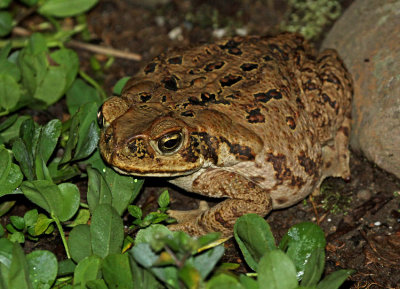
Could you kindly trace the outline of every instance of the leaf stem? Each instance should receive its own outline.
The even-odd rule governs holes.
[[[72,259],[71,258],[68,245],[65,236],[65,234],[60,221],[59,220],[55,215],[51,214],[52,219],[54,220],[58,229],[60,233],[63,244],[66,252],[67,256],[68,259]]]
[[[105,92],[96,81],[87,74],[82,70],[79,70],[79,74],[82,78],[96,89],[100,94],[102,98],[102,100],[104,100],[108,97],[107,96]]]

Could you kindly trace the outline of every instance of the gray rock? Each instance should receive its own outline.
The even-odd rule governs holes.
[[[354,82],[354,96],[352,113],[353,121],[352,133],[350,143],[354,150],[362,153],[370,160],[376,163],[377,165],[400,178],[400,0],[356,0],[345,12],[335,24],[323,43],[322,48],[336,48],[353,76]]]

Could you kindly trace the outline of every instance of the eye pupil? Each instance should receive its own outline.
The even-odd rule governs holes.
[[[177,150],[179,147],[182,141],[182,134],[180,133],[173,133],[165,135],[159,139],[158,143],[158,147],[162,153],[171,153]]]

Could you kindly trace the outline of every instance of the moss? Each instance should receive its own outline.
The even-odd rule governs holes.
[[[281,29],[287,31],[300,33],[307,39],[315,39],[319,37],[325,27],[330,24],[341,15],[342,10],[339,0],[288,0],[288,9],[284,20],[281,25]]]

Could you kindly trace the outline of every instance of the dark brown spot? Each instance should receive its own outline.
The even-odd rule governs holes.
[[[250,71],[258,68],[258,64],[252,63],[245,63],[241,65],[240,68],[244,71]]]
[[[313,82],[311,81],[313,80],[308,80],[303,86],[304,90],[310,90],[308,91],[316,90],[318,88],[316,84]]]
[[[285,61],[289,59],[288,54],[279,46],[275,44],[269,44],[268,47],[273,55],[278,57]]]
[[[316,163],[303,152],[302,151],[298,157],[298,159],[300,164],[305,170],[307,174],[311,176],[311,175],[315,174],[316,170]]]
[[[107,134],[109,133],[105,134],[104,139],[106,144],[108,144],[112,137],[112,134]]]
[[[274,59],[269,55],[267,55],[262,58],[266,61],[270,61]]]
[[[258,101],[265,103],[269,101],[273,98],[277,100],[282,98],[282,96],[281,92],[277,89],[271,89],[267,92],[258,93],[254,94],[255,99]]]
[[[255,183],[260,183],[266,180],[265,179],[265,178],[261,176],[252,176],[251,175],[250,180]]]
[[[236,143],[234,144],[233,145],[230,141],[223,137],[221,137],[219,138],[220,142],[225,143],[228,145],[230,153],[234,154],[235,155],[237,159],[245,161],[248,160],[253,160],[255,159],[255,155],[252,151],[250,147],[241,145]]]
[[[229,86],[231,86],[238,82],[242,79],[242,77],[238,75],[234,75],[230,74],[221,79],[220,82],[222,87]]]
[[[218,62],[216,62],[205,65],[207,66],[203,69],[208,72],[219,69],[223,67],[225,63],[222,61]]]
[[[328,161],[327,163],[326,161],[325,168],[330,168],[332,164],[332,163]]]
[[[216,211],[214,215],[216,221],[224,227],[226,227],[224,228],[230,227],[229,221],[228,223],[222,216],[220,212],[221,211]]]
[[[157,65],[157,63],[153,62],[152,62],[148,64],[144,69],[145,74],[151,73],[154,72]]]
[[[302,109],[306,108],[305,107],[302,101],[298,96],[296,99],[296,103],[298,104],[298,108]]]
[[[139,96],[142,102],[146,102],[151,99],[151,94],[147,92],[143,92],[139,93]]]
[[[248,115],[246,117],[249,123],[263,123],[265,122],[265,118],[263,114],[262,115],[259,108],[258,108],[256,109],[255,109],[248,111]]]
[[[296,176],[292,176],[290,185],[293,187],[301,188],[305,183],[305,181],[300,177]]]
[[[178,90],[177,83],[177,78],[173,75],[171,76],[165,77],[162,82],[164,83],[164,87],[169,90],[176,91]]]
[[[296,128],[296,124],[294,118],[289,116],[290,117],[286,117],[286,121],[288,126],[293,130]]]
[[[349,137],[349,132],[350,134],[349,129],[348,127],[342,127],[344,126],[340,127],[338,131],[342,132],[346,137]]]
[[[276,173],[275,174],[276,178],[282,182],[285,178],[286,179],[292,175],[292,173],[290,169],[286,166],[286,156],[282,154],[279,154],[275,155],[271,153],[269,153],[266,158],[266,162],[271,162],[274,169]]]
[[[175,57],[168,59],[168,63],[171,64],[182,64],[182,56],[178,56],[176,57]]]
[[[279,197],[281,198],[277,198],[276,201],[279,205],[281,205],[288,202],[288,198],[284,197]]]
[[[190,110],[189,111],[185,111],[181,113],[182,116],[189,117],[194,117],[194,112]]]
[[[241,55],[242,53],[242,52],[238,47],[238,46],[240,43],[241,42],[237,42],[231,39],[226,43],[224,45],[220,45],[219,47],[224,50],[227,50],[229,54],[237,55]]]
[[[166,102],[167,97],[164,95],[162,97],[162,102]]]
[[[336,104],[336,101],[332,101],[329,96],[325,93],[324,93],[321,95],[323,100],[326,104],[327,101],[331,107],[334,108],[335,108]]]

